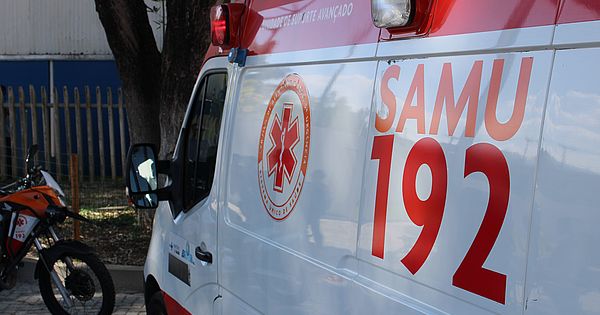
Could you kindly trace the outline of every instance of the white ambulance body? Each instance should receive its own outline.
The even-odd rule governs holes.
[[[151,207],[159,199],[145,271],[147,304],[151,311],[163,309],[174,314],[600,314],[600,3],[596,0],[322,0],[245,1],[214,8],[213,39],[222,48],[213,47],[201,71],[172,160],[159,162],[144,154],[170,177],[166,189],[129,183],[128,188],[137,205]],[[135,156],[149,146],[136,146],[131,151],[131,178],[156,176],[142,173]],[[135,200],[143,192],[145,200]]]

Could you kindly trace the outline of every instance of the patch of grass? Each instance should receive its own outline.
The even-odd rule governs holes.
[[[121,210],[117,209],[109,210],[85,209],[80,209],[80,214],[94,222],[96,224],[103,225],[132,226],[137,225],[137,214],[135,210],[131,208],[126,208]]]
[[[139,265],[144,264],[151,236],[151,228],[138,225],[138,212],[134,209],[129,207],[126,199],[122,180],[99,180],[94,182],[82,181],[80,185],[80,214],[91,220],[91,224],[81,222],[81,241],[94,248],[101,260],[108,264]],[[63,223],[57,226],[56,230],[62,239],[73,239],[73,219],[68,219]],[[59,182],[66,195],[66,203],[71,206],[71,191],[68,179],[63,178]]]
[[[135,265],[143,265],[149,244],[151,235],[150,229],[143,228],[137,224],[137,211],[131,208],[103,210],[105,209],[88,209],[80,210],[81,215],[91,220],[91,224],[83,222],[80,224],[81,228],[81,240],[95,249],[100,257],[104,262],[112,264]],[[71,238],[73,234],[73,219],[69,219],[59,226],[60,233],[66,238]]]

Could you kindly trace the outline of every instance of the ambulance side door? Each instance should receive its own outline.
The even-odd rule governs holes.
[[[399,54],[421,47],[416,39],[410,46],[401,42],[381,44],[379,52],[391,55],[379,63],[369,139],[363,204],[361,210],[358,257],[361,262],[359,269],[362,277],[397,292],[390,295],[406,304],[416,303],[426,313],[444,312],[453,314],[522,313],[531,208],[533,201],[536,167],[545,100],[553,57],[553,51],[499,52],[460,55],[456,52],[423,58],[408,58]],[[494,34],[461,34],[467,43],[482,42]],[[378,303],[375,314],[394,307],[393,298],[384,303]],[[444,38],[433,38],[429,41],[442,50]],[[544,34],[551,34],[552,27],[547,27]]]
[[[217,271],[217,228],[218,202],[219,152],[222,140],[220,135],[227,87],[227,71],[223,62],[207,62],[198,82],[181,131],[172,168],[172,197],[170,203],[173,221],[165,236],[166,252],[165,265],[167,269],[163,289],[188,311],[208,312],[212,309],[214,300],[218,296]]]
[[[525,293],[526,314],[600,314],[600,257],[598,246],[600,241],[598,201],[600,184],[600,75],[600,2],[591,1],[584,5],[582,1],[568,0],[563,3],[553,42],[556,50],[545,118],[538,166],[535,197],[531,227],[531,236]]]

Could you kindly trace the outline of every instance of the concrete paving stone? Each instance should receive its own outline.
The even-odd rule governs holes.
[[[40,315],[49,313],[40,295],[37,283],[21,283],[11,290],[0,291],[0,314],[5,315]],[[139,293],[137,294],[117,294],[115,301],[116,301],[114,313],[116,315],[146,314],[145,310],[143,294]]]

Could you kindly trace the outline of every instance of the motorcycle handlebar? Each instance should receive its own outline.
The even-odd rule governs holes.
[[[42,170],[42,166],[40,165],[36,166],[34,166],[29,169],[28,170],[28,175],[33,175],[38,173]]]
[[[12,193],[28,188],[30,188],[33,180],[33,176],[38,174],[43,169],[41,165],[31,167],[27,171],[27,175],[11,183],[4,186],[0,187],[0,194],[5,194]]]

